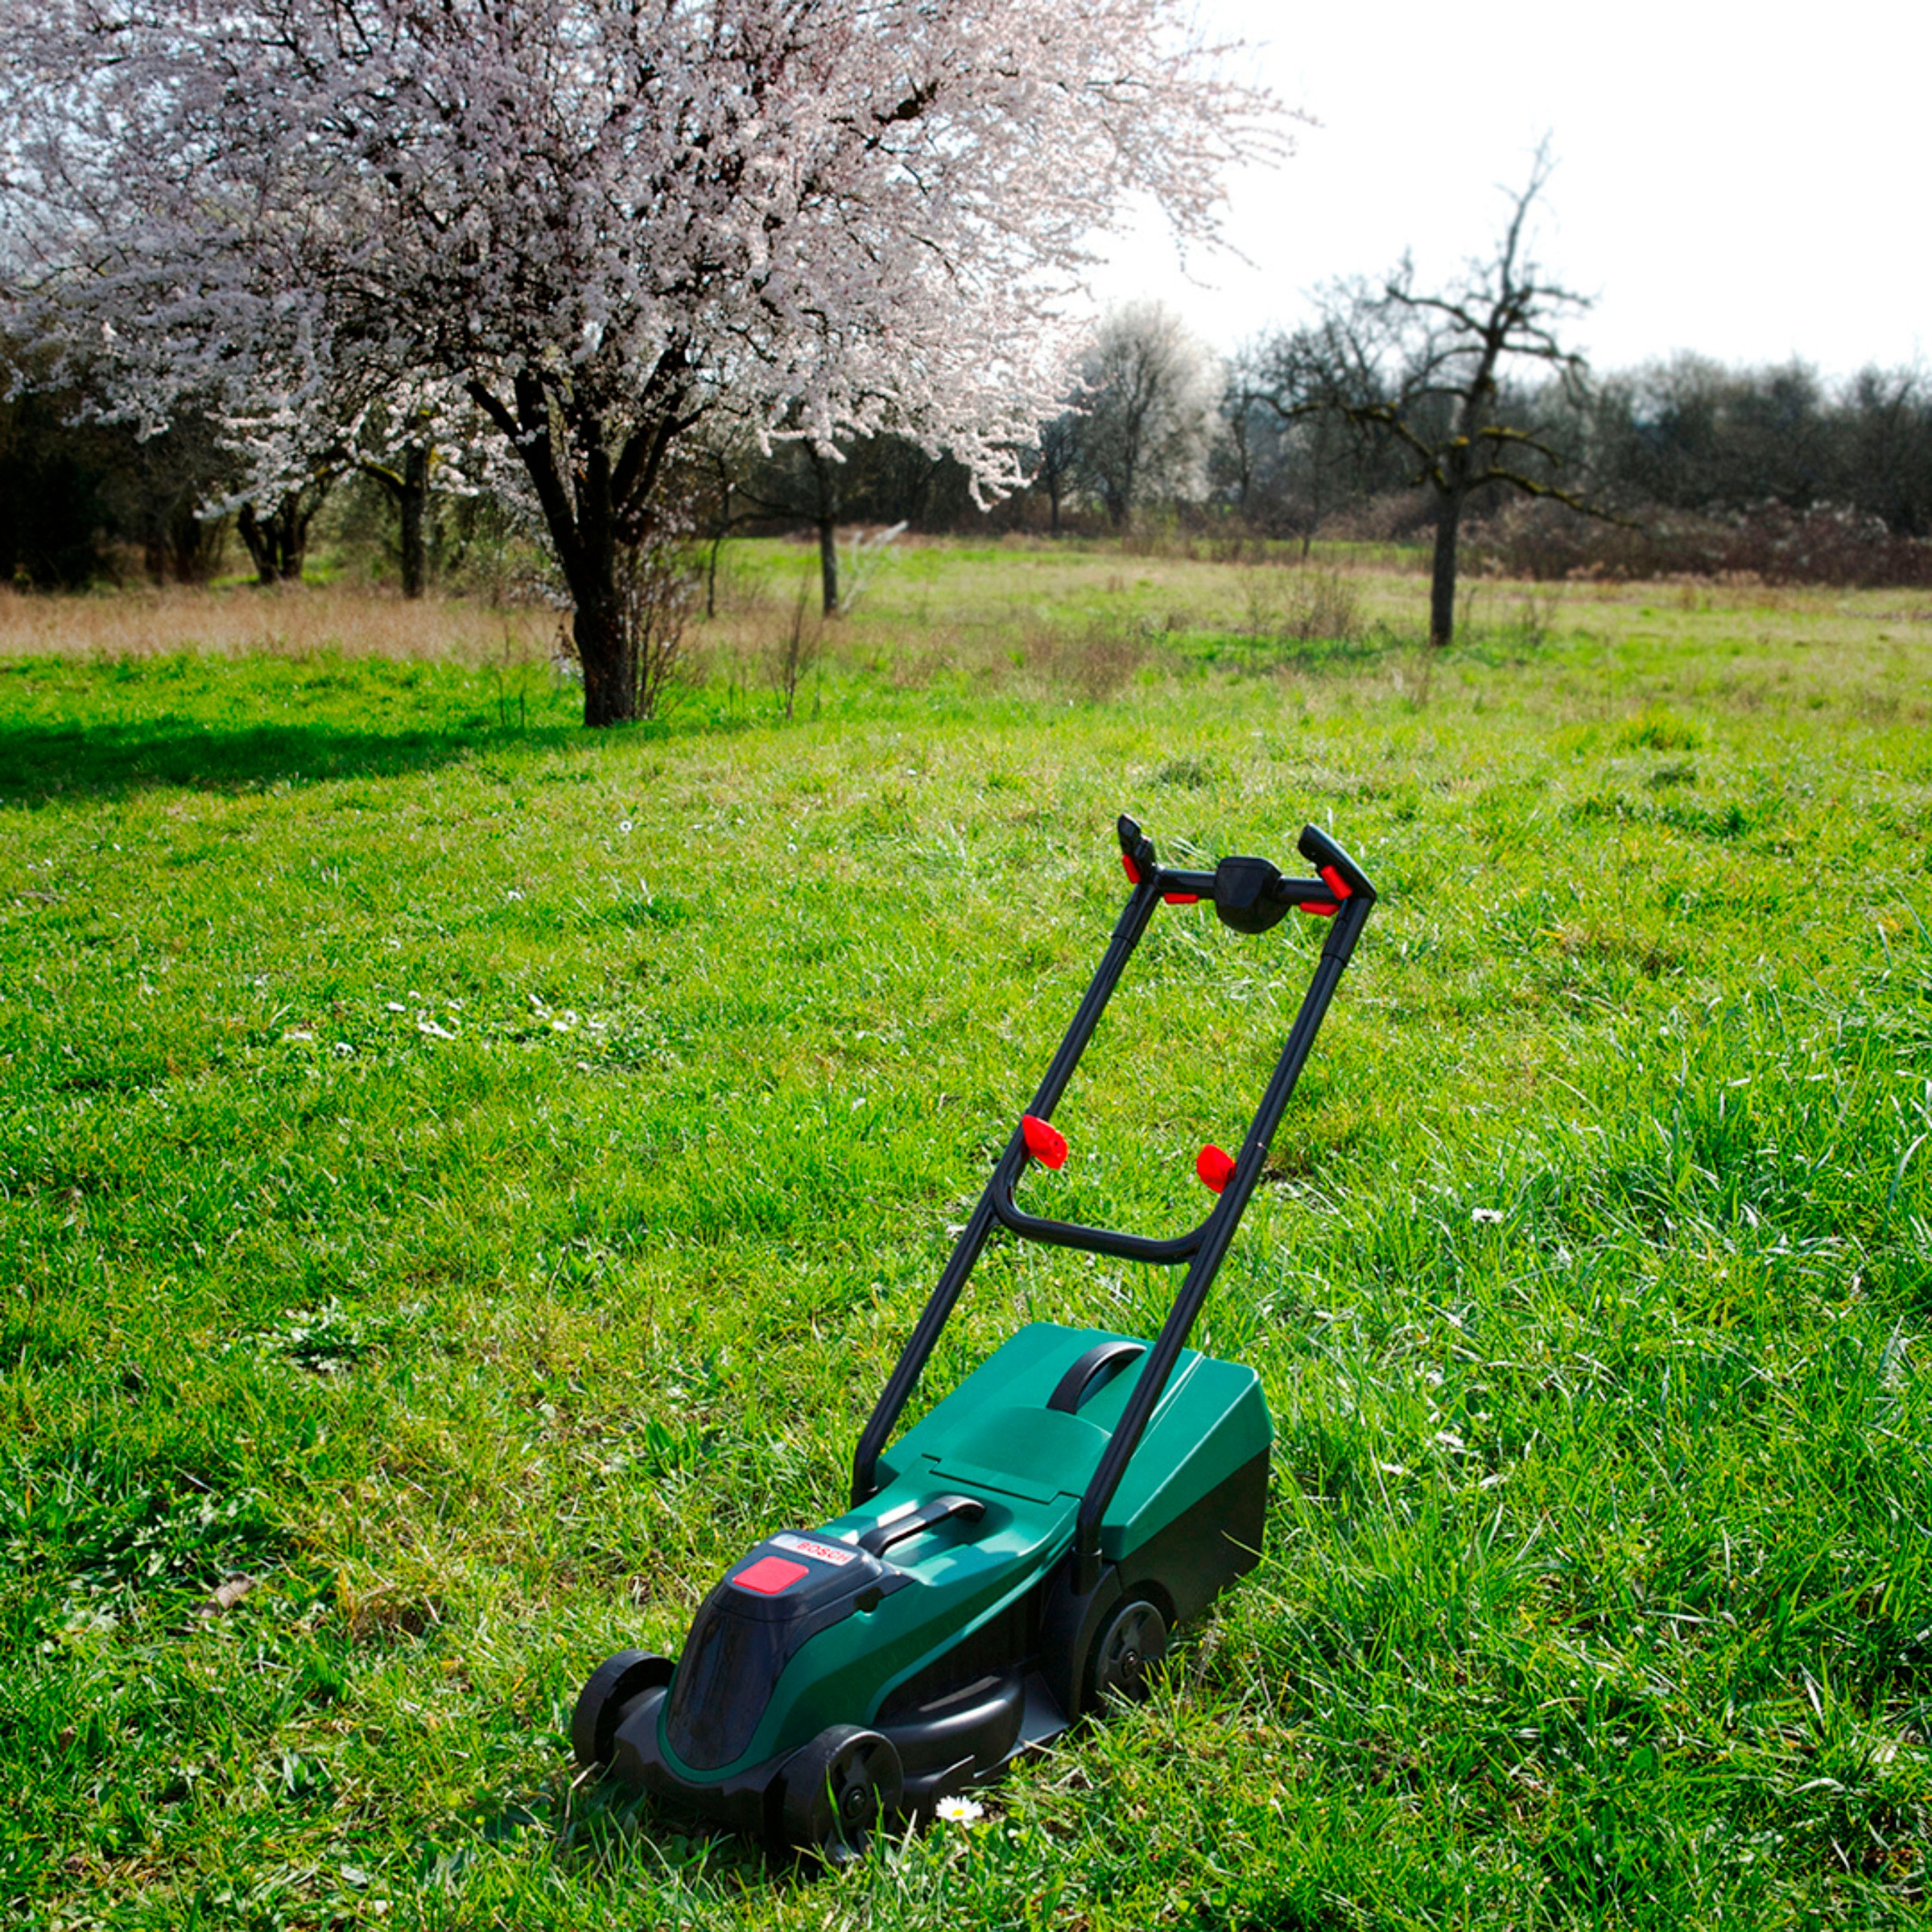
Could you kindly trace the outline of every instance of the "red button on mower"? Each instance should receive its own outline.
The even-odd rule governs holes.
[[[767,1555],[731,1579],[737,1587],[764,1595],[774,1595],[809,1574],[808,1566]]]

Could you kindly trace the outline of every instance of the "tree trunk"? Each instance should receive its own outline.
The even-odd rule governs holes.
[[[706,576],[706,617],[708,621],[716,617],[716,588],[721,547],[732,526],[731,503],[733,485],[728,475],[720,482],[720,501],[718,524],[710,547]]]
[[[821,581],[823,614],[828,617],[837,614],[839,606],[838,563],[835,522],[831,517],[821,514],[817,520]]]
[[[565,548],[565,533],[552,518],[552,529],[574,601],[573,633],[584,683],[584,724],[596,729],[635,720],[641,714],[633,625],[620,584],[620,539],[608,455],[602,444],[601,425],[592,423],[584,440],[588,446],[576,483],[575,516],[569,525],[570,547]]]
[[[427,580],[427,514],[431,450],[427,438],[411,442],[404,451],[401,489],[398,492],[402,589],[406,600],[419,599],[425,594]]]
[[[1061,489],[1056,476],[1049,479],[1047,485],[1050,505],[1050,538],[1058,539],[1061,534]]]
[[[310,526],[328,493],[332,477],[320,477],[283,497],[264,515],[257,513],[254,505],[245,502],[237,514],[237,528],[256,569],[258,585],[301,580]]]
[[[406,599],[420,599],[426,592],[429,575],[428,531],[429,479],[434,457],[434,443],[426,434],[405,444],[400,468],[365,459],[359,467],[380,484],[396,507],[398,518],[398,551],[402,587]]]
[[[595,729],[631,721],[638,716],[638,683],[634,659],[635,642],[613,582],[603,594],[588,598],[579,595],[573,615],[573,637],[584,680],[584,724]]]
[[[264,586],[273,585],[277,577],[276,559],[270,527],[257,517],[252,504],[244,503],[237,515],[237,528],[257,572],[257,584]]]
[[[584,686],[584,724],[598,729],[634,721],[642,715],[634,625],[620,584],[620,547],[614,521],[596,493],[601,479],[592,476],[582,488],[588,514],[551,518],[551,529],[572,601],[572,632]]]
[[[167,569],[175,581],[184,584],[206,584],[218,569],[225,540],[225,518],[204,519],[196,514],[192,497],[184,495],[171,514],[165,536]]]
[[[805,453],[816,485],[816,505],[813,514],[819,539],[823,613],[827,618],[836,615],[839,607],[838,572],[836,531],[840,503],[832,461],[812,443],[805,444]]]
[[[1445,492],[1439,497],[1432,566],[1430,640],[1432,646],[1446,648],[1452,641],[1457,571],[1457,554],[1463,495],[1462,492]]]
[[[526,369],[514,378],[514,407],[474,380],[467,391],[518,450],[537,495],[573,605],[572,635],[584,683],[584,723],[599,729],[638,719],[645,704],[634,609],[625,593],[620,568],[624,546],[641,541],[640,514],[655,484],[658,466],[677,434],[696,419],[675,415],[676,398],[664,415],[623,436],[615,462],[605,437],[605,425],[594,413],[568,414],[539,372]]]

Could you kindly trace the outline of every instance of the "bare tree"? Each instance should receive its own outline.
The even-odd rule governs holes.
[[[1198,494],[1210,442],[1217,383],[1213,357],[1186,329],[1178,316],[1158,303],[1133,303],[1114,310],[1104,319],[1083,365],[1084,411],[1079,436],[1078,465],[1085,485],[1100,500],[1117,530],[1129,526],[1136,508],[1150,496],[1186,497]]]
[[[1036,455],[1030,479],[1032,487],[1046,493],[1050,508],[1050,536],[1057,537],[1061,534],[1063,505],[1073,488],[1079,469],[1082,417],[1070,409],[1041,423],[1036,434]]]
[[[1345,390],[1358,402],[1384,398],[1378,373],[1364,365],[1344,328],[1334,323],[1267,335],[1243,347],[1231,361],[1220,406],[1223,436],[1218,455],[1236,505],[1252,526],[1270,526],[1301,537],[1306,558],[1318,527],[1334,510],[1404,487],[1409,473],[1385,440],[1354,433],[1347,421],[1323,403],[1331,390]]]
[[[1414,461],[1413,480],[1433,491],[1436,508],[1430,609],[1430,642],[1442,646],[1452,640],[1459,535],[1465,510],[1478,492],[1513,491],[1589,512],[1594,507],[1556,479],[1565,455],[1548,434],[1505,408],[1508,373],[1527,362],[1569,386],[1580,387],[1587,373],[1582,357],[1561,345],[1558,324],[1588,308],[1588,299],[1548,279],[1530,256],[1526,231],[1530,212],[1551,171],[1546,141],[1536,152],[1527,186],[1513,196],[1510,216],[1491,258],[1469,262],[1460,281],[1443,294],[1418,291],[1409,258],[1377,286],[1360,282],[1333,285],[1321,299],[1319,324],[1298,337],[1303,357],[1292,405],[1297,413],[1330,412],[1366,434],[1391,439]]]

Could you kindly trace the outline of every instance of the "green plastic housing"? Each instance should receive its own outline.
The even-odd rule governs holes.
[[[1078,1503],[1139,1376],[1144,1354],[1095,1390],[1075,1415],[1046,1406],[1067,1369],[1095,1344],[1128,1339],[1108,1331],[1037,1323],[1023,1328],[894,1444],[879,1468],[884,1486],[864,1505],[810,1533],[818,1540],[855,1543],[864,1532],[949,1492],[979,1498],[986,1513],[970,1527],[955,1522],[894,1546],[890,1560],[910,1582],[808,1638],[786,1666],[749,1745],[731,1765],[706,1773],[682,1765],[660,1738],[667,1763],[692,1785],[724,1782],[749,1766],[796,1748],[831,1723],[869,1722],[899,1685],[968,1638],[1041,1582],[1071,1547]],[[1102,1554],[1129,1572],[1136,1554],[1222,1483],[1268,1450],[1274,1432],[1255,1372],[1184,1348],[1104,1520]]]

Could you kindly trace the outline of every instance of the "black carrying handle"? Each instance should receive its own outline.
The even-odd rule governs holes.
[[[1075,1414],[1097,1385],[1146,1352],[1146,1343],[1123,1339],[1100,1343],[1088,1349],[1069,1367],[1046,1404],[1048,1409]]]
[[[956,1517],[970,1522],[978,1521],[985,1513],[985,1505],[981,1500],[956,1493],[946,1494],[890,1522],[877,1525],[859,1538],[860,1548],[877,1557],[882,1557],[886,1550],[896,1544],[932,1529]]]

